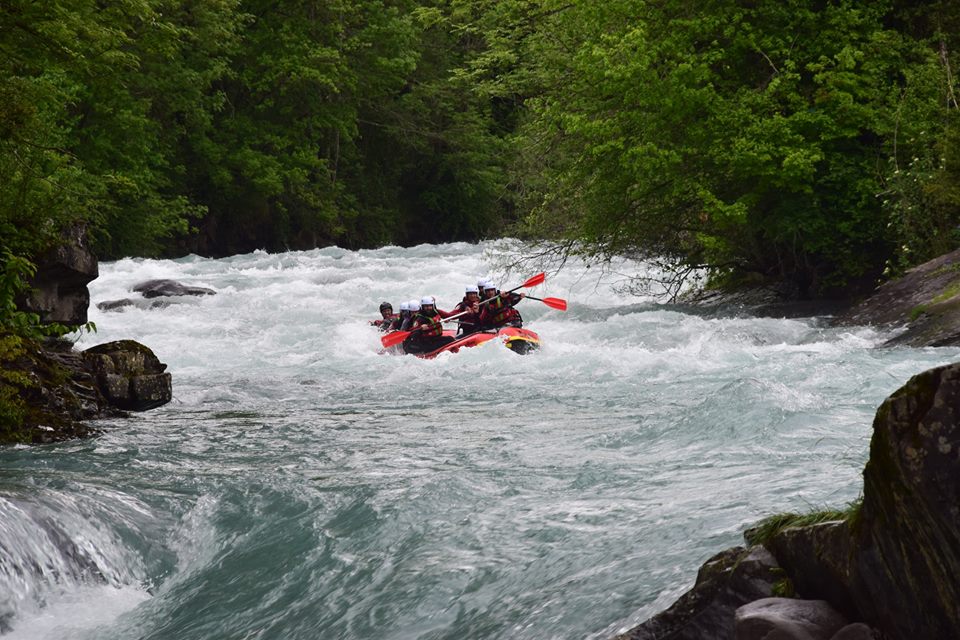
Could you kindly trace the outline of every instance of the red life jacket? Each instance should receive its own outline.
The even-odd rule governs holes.
[[[498,296],[486,305],[486,323],[494,327],[499,327],[504,325],[516,316],[517,312],[513,309],[512,305],[508,304],[503,298]]]
[[[428,337],[441,336],[443,332],[443,327],[440,321],[442,317],[438,314],[432,316],[428,316],[418,313],[414,323],[414,327],[424,327],[417,332],[424,337]]]

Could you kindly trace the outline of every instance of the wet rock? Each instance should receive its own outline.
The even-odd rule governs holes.
[[[107,312],[114,311],[119,311],[133,307],[144,309],[160,309],[168,307],[171,303],[168,299],[162,298],[157,298],[148,301],[127,298],[118,300],[101,302],[96,305],[99,310]]]
[[[855,595],[851,590],[849,576],[851,571],[850,560],[854,551],[854,536],[847,521],[832,521],[801,527],[789,527],[778,533],[767,545],[787,571],[796,591],[803,596],[825,599],[850,619],[861,619]]]
[[[40,444],[92,435],[97,432],[86,421],[122,415],[120,411],[109,404],[100,392],[94,376],[84,365],[82,357],[67,344],[59,342],[40,343],[24,340],[15,350],[15,354],[3,362],[6,378],[4,402],[8,418],[0,429],[0,443],[20,442]],[[8,419],[15,414],[14,420]]]
[[[132,290],[141,294],[146,298],[154,298],[164,296],[190,296],[215,295],[217,292],[212,289],[201,287],[187,286],[170,279],[157,279],[143,282],[134,286]]]
[[[724,551],[711,558],[701,567],[694,587],[668,609],[624,634],[617,636],[617,640],[733,640],[735,613],[741,605],[773,595],[774,586],[781,577],[776,561],[763,547],[756,546],[749,549],[738,547]]]
[[[920,373],[886,400],[877,412],[864,479],[863,504],[850,522],[789,529],[776,534],[768,545],[793,582],[797,592],[805,597],[827,599],[851,618],[868,624],[892,640],[955,637],[960,625],[960,526],[960,389],[960,364],[952,364]]]
[[[703,289],[695,290],[678,298],[678,307],[689,313],[719,317],[764,317],[787,318],[812,317],[833,315],[849,307],[848,299],[820,298],[809,299],[800,295],[800,291],[786,283],[780,283],[776,285],[764,284],[745,284],[738,288],[730,290]]]
[[[124,299],[109,301],[104,301],[96,304],[97,308],[102,311],[112,311],[136,305],[136,302],[131,299],[128,298]]]
[[[90,298],[87,284],[98,276],[98,263],[87,242],[85,225],[76,225],[64,230],[61,244],[36,259],[37,270],[30,283],[32,290],[24,299],[18,300],[18,307],[22,310],[38,313],[43,323],[58,323],[70,325],[81,325],[87,323],[87,312]]]
[[[22,424],[14,429],[9,424],[0,429],[0,443],[19,442],[45,443],[92,435],[98,430],[88,422],[100,419],[125,416],[127,411],[141,411],[163,405],[173,397],[171,376],[150,349],[136,342],[127,340],[99,345],[83,352],[77,351],[66,341],[24,342],[16,357],[3,362],[9,378],[19,380],[14,386],[8,382],[7,392],[14,392],[23,404]]]
[[[127,411],[142,411],[157,407],[169,402],[172,397],[172,380],[170,374],[165,372],[166,367],[148,347],[131,340],[124,340],[98,345],[83,351],[83,357],[90,369],[94,372],[101,392],[112,405]]]
[[[876,325],[888,327],[906,327],[905,331],[889,341],[887,345],[930,346],[947,346],[960,344],[960,249],[913,268],[900,278],[883,284],[870,295],[834,319],[835,325]]]
[[[868,625],[861,623],[854,623],[844,627],[833,636],[830,640],[874,640],[878,637]]]
[[[741,607],[736,611],[736,640],[829,640],[848,623],[843,616],[823,600],[803,600],[783,598],[766,598],[752,602]]]

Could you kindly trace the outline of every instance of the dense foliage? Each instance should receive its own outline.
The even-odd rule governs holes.
[[[708,266],[719,279],[751,277],[788,283],[801,295],[813,295],[862,282],[872,283],[884,268],[894,271],[960,245],[960,171],[955,144],[959,122],[951,60],[960,32],[960,12],[953,3],[932,3],[910,11],[887,2],[721,1],[698,4],[676,1],[612,0],[601,5],[576,4],[555,13],[544,27],[553,37],[539,39],[528,59],[554,61],[541,67],[517,146],[527,152],[522,179],[533,233],[549,232],[601,257],[624,252],[667,257],[678,264]]]
[[[338,244],[353,247],[474,239],[510,231],[601,258],[622,253],[660,257],[682,266],[707,266],[719,280],[749,277],[785,282],[810,295],[894,272],[960,245],[960,133],[955,74],[960,18],[956,3],[736,0],[691,3],[678,0],[281,0],[9,0],[0,4],[0,245],[5,255],[29,259],[56,239],[58,229],[75,220],[86,221],[101,257],[234,253]],[[24,271],[6,268],[10,285]]]

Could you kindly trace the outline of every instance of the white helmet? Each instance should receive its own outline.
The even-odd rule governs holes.
[[[411,300],[408,304],[409,304],[409,310],[412,311],[419,311],[421,307],[421,305],[419,301],[415,300]]]
[[[497,287],[495,283],[491,280],[485,280],[482,287],[483,290],[491,290],[489,289],[497,290]]]
[[[400,311],[410,311],[409,302],[405,301],[400,304]]]
[[[476,293],[479,294],[479,288],[478,286],[468,285],[470,286],[466,286],[465,291],[466,294],[472,293]]]
[[[425,296],[421,298],[420,303],[421,306],[426,305],[435,305],[435,298],[432,296]]]

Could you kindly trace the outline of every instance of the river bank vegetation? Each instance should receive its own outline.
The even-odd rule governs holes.
[[[506,233],[551,241],[562,249],[603,257],[618,254],[658,256],[682,267],[708,267],[719,281],[775,280],[806,297],[870,283],[960,245],[960,115],[957,83],[960,7],[951,2],[723,1],[696,4],[674,1],[426,0],[117,0],[11,0],[0,7],[0,230],[7,281],[23,277],[22,259],[32,259],[68,221],[86,221],[101,260],[126,256],[227,255],[259,248],[285,250],[336,244],[351,248],[486,238]]]

